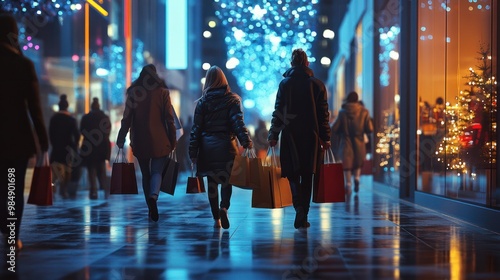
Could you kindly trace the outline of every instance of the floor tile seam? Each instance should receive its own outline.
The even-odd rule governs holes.
[[[350,266],[347,262],[347,260],[344,255],[341,248],[340,247],[336,247],[338,252],[338,254],[345,268],[348,272],[351,279],[356,279],[354,275],[353,271]]]
[[[435,248],[430,244],[425,241],[421,238],[417,236],[413,233],[405,228],[405,226],[401,225],[402,224],[396,222],[389,219],[384,219],[392,223],[401,230],[405,232],[414,238],[418,241],[422,243],[429,248],[433,250],[437,250],[437,248]],[[412,203],[398,198],[398,199],[384,193],[379,192],[375,190],[373,190],[373,194],[382,196],[391,200],[394,201],[405,204],[413,208],[417,208],[418,205]],[[436,214],[441,214],[435,211],[429,211],[433,214],[443,219],[447,219]],[[424,207],[423,208],[417,210],[419,210],[424,212],[428,212],[425,210],[431,210]]]
[[[402,230],[408,234],[413,237],[418,241],[422,243],[426,246],[435,251],[435,250],[439,250],[438,249],[434,247],[430,244],[425,241],[421,238],[412,233],[402,226],[395,223],[400,230]]]
[[[70,274],[77,273],[86,267],[94,267],[94,264],[98,264],[99,263],[103,260],[107,258],[113,258],[113,254],[124,248],[131,245],[130,244],[126,243],[125,243],[124,244],[117,247],[113,249],[109,252],[99,257],[92,261],[90,261],[85,265],[84,265],[80,263],[77,264],[81,267],[73,270],[72,269],[70,273],[66,273],[68,274],[60,279],[67,279],[67,275],[72,275]]]
[[[245,220],[248,218],[249,214],[249,212],[247,212],[245,216],[241,218],[239,218],[239,222],[241,222],[236,226],[237,227],[233,229],[235,230],[230,231],[229,238],[230,239],[234,236],[239,228],[239,227],[243,225]],[[233,224],[234,226],[234,223],[230,223]],[[228,230],[230,229],[225,229]],[[229,217],[230,219],[230,216]]]
[[[471,227],[477,230],[482,230],[500,236],[500,233],[487,229],[471,223],[449,215],[442,213],[430,208],[414,203],[410,201],[399,198],[396,198],[383,192],[378,191],[373,188],[372,192],[377,195],[385,197],[393,201],[397,201],[398,202],[404,204],[413,208],[420,211],[429,213],[435,216],[443,219],[453,223],[458,226],[462,227],[464,225],[469,226],[463,230],[472,231]]]

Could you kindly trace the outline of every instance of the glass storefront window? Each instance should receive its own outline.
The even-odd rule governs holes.
[[[419,166],[417,190],[487,206],[494,206],[500,204],[496,189],[497,181],[496,146],[497,84],[495,76],[497,72],[496,58],[498,25],[497,18],[497,1],[487,0],[432,1],[420,0],[418,14],[418,89],[419,107],[417,120],[419,129],[418,134]]]
[[[400,104],[399,79],[400,67],[399,63],[400,41],[400,33],[399,10],[394,8],[399,6],[389,1],[387,5],[380,10],[376,12],[375,18],[378,34],[378,48],[379,82],[378,97],[375,103],[377,113],[374,116],[376,125],[374,134],[375,144],[374,162],[377,172],[374,177],[376,180],[395,188],[399,188],[400,180]]]

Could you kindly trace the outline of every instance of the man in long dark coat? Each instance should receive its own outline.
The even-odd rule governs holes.
[[[330,148],[330,136],[329,117],[326,88],[323,82],[313,76],[313,72],[310,68],[306,53],[301,49],[295,49],[292,54],[291,67],[283,74],[284,78],[279,85],[268,140],[271,147],[275,146],[281,132],[281,142],[280,157],[282,176],[288,178],[292,192],[293,205],[296,211],[296,215],[294,223],[294,228],[310,227],[307,217],[310,206],[313,179],[313,175],[317,169],[318,157],[320,153],[320,145],[325,149]]]

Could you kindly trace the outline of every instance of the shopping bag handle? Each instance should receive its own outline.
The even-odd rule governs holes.
[[[118,161],[120,158],[121,155],[121,162],[125,163],[129,163],[128,162],[125,155],[125,150],[124,152],[123,148],[119,148],[117,152],[117,155],[116,155],[114,163],[118,163]]]
[[[243,151],[242,156],[242,157],[255,158],[257,158],[257,156],[254,148],[247,148]]]
[[[177,160],[176,149],[173,149],[169,155],[169,159],[170,158],[176,162],[177,162]]]
[[[39,167],[46,166],[50,166],[49,155],[48,157],[48,152],[43,152],[43,154],[39,157],[37,157],[37,159],[36,166]]]
[[[280,162],[278,159],[276,152],[275,147],[268,147],[268,148],[265,160],[263,162],[263,166],[280,167]]]
[[[192,176],[190,177],[195,177],[194,174],[194,165],[196,164],[192,163],[191,164],[191,168],[192,174],[191,172]]]
[[[331,148],[328,148],[325,152],[323,162],[325,164],[335,163],[336,161],[333,152]]]

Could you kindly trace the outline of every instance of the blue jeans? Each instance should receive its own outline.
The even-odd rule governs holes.
[[[168,156],[156,158],[146,159],[138,159],[142,175],[142,184],[145,197],[146,201],[147,201],[149,197],[154,196],[158,197],[159,195],[162,177],[162,174],[167,157]]]

